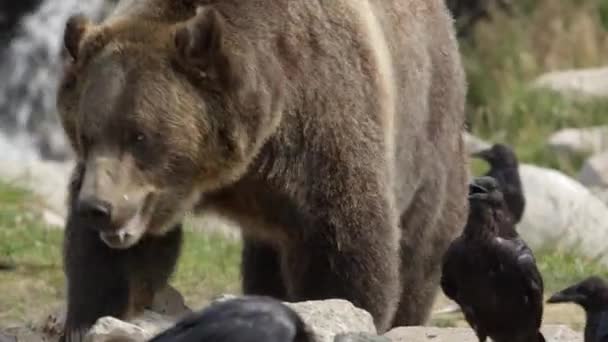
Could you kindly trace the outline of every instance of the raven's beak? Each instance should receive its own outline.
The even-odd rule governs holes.
[[[547,301],[547,303],[570,303],[568,302],[576,303],[580,302],[584,296],[578,293],[576,287],[569,287],[552,295]]]
[[[482,186],[479,185],[474,182],[473,182],[469,184],[469,191],[468,198],[471,199],[477,199],[481,197],[479,195],[488,193],[488,190]]]
[[[487,150],[481,150],[470,154],[473,158],[477,158],[485,160],[488,160],[490,152],[490,151],[486,149]]]

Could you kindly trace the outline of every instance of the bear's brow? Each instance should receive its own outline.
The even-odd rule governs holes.
[[[117,21],[105,26],[101,27],[94,32],[83,42],[82,49],[82,62],[86,63],[93,57],[98,54],[111,43],[116,44],[118,48],[130,45],[145,45],[147,49],[166,49],[171,42],[171,30],[167,30],[164,23],[151,21],[133,22],[126,21]]]

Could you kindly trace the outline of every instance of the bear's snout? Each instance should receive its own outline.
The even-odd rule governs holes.
[[[86,220],[90,222],[92,227],[100,228],[109,226],[111,221],[112,213],[112,205],[106,201],[101,200],[93,197],[91,197],[80,200],[77,205],[77,213],[81,218]]]

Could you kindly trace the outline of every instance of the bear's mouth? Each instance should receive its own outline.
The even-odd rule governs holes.
[[[145,201],[138,209],[134,215],[123,224],[120,228],[109,231],[102,231],[99,233],[102,241],[111,248],[116,249],[127,249],[132,247],[138,243],[145,234],[149,219],[145,214],[143,209],[146,207],[145,203],[149,201]]]
[[[100,237],[110,248],[117,249],[128,249],[138,243],[145,231],[145,224],[141,214],[138,212],[135,216],[130,219],[124,226],[117,230],[110,232],[100,232]]]

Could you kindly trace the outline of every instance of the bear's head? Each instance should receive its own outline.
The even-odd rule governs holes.
[[[211,9],[195,10],[184,20],[165,20],[140,16],[124,16],[96,25],[78,14],[67,21],[64,38],[65,50],[69,56],[57,97],[58,109],[63,127],[83,169],[82,183],[72,205],[72,211],[92,229],[98,230],[102,240],[112,248],[124,249],[133,246],[145,235],[161,235],[172,229],[200,199],[200,195],[227,185],[241,177],[267,138],[276,128],[280,119],[282,82],[273,59],[261,51],[256,51],[255,44],[237,34],[218,11]]]

